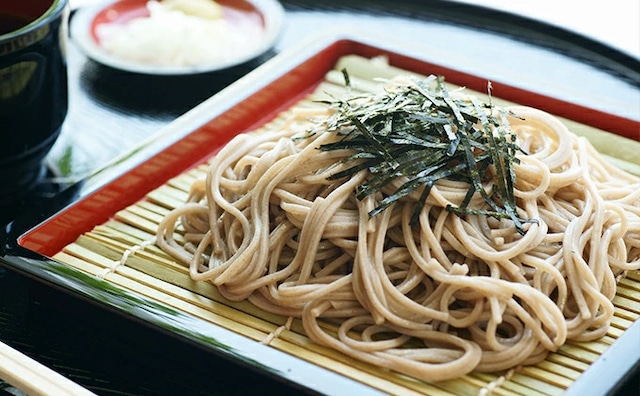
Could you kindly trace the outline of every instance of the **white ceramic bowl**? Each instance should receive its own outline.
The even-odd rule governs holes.
[[[220,59],[208,59],[204,63],[179,64],[175,62],[149,61],[134,60],[130,57],[123,56],[116,51],[106,49],[100,32],[106,25],[123,27],[136,18],[148,17],[147,0],[114,0],[78,9],[72,17],[70,23],[71,40],[91,59],[99,63],[113,68],[135,73],[161,75],[180,75],[213,72],[233,67],[254,59],[270,50],[278,38],[284,23],[285,10],[277,0],[218,0],[217,3],[223,8],[223,17],[230,29],[246,30],[248,23],[254,24],[258,34],[253,34],[250,38],[250,50],[233,53],[221,54]],[[230,46],[221,46],[221,50],[229,50]],[[239,20],[243,21],[244,25],[239,24]],[[219,44],[212,42],[213,47]]]

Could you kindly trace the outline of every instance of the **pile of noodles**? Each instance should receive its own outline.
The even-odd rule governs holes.
[[[278,127],[236,137],[212,159],[206,180],[194,183],[188,202],[168,215],[159,226],[156,244],[189,267],[192,279],[213,282],[228,300],[247,300],[263,310],[300,319],[309,338],[357,359],[431,382],[459,377],[474,370],[492,372],[538,362],[569,340],[582,341],[594,340],[606,334],[614,309],[611,301],[616,291],[617,277],[640,266],[640,179],[608,165],[585,139],[575,136],[554,116],[528,107],[509,108],[520,117],[509,119],[523,152],[516,170],[515,194],[519,217],[538,220],[525,225],[523,234],[516,232],[512,221],[477,215],[460,216],[444,209],[450,204],[455,206],[463,200],[470,186],[461,182],[441,180],[432,189],[416,225],[410,225],[410,215],[421,191],[402,199],[376,217],[368,215],[385,192],[358,201],[353,191],[367,176],[366,170],[349,180],[329,180],[330,175],[342,169],[339,161],[350,153],[344,151],[319,151],[319,146],[339,139],[335,133],[306,134],[316,119],[330,113],[326,108],[296,107]],[[174,233],[183,232],[186,243],[177,243]],[[484,205],[480,198],[469,205]]]

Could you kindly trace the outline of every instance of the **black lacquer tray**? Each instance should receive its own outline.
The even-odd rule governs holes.
[[[178,394],[238,394],[301,391],[337,393],[363,389],[339,378],[330,383],[313,384],[325,374],[312,367],[290,371],[246,345],[233,353],[201,347],[203,343],[188,334],[190,326],[206,334],[198,321],[168,326],[161,324],[168,318],[159,306],[140,304],[141,309],[132,309],[139,301],[130,300],[131,310],[125,310],[114,293],[85,279],[69,281],[68,272],[53,273],[51,261],[17,244],[20,234],[54,215],[59,209],[83,200],[206,122],[193,108],[209,97],[207,107],[222,113],[287,70],[345,34],[388,47],[396,46],[405,56],[424,59],[460,73],[507,84],[518,92],[531,92],[540,100],[551,99],[588,109],[597,115],[626,121],[619,132],[634,140],[634,121],[640,120],[638,60],[573,34],[532,21],[489,10],[446,2],[388,1],[350,2],[348,6],[333,2],[284,1],[288,17],[284,33],[273,51],[259,60],[225,72],[179,78],[163,78],[122,73],[85,60],[70,43],[69,56],[72,95],[71,109],[63,136],[50,157],[50,175],[29,195],[2,211],[5,230],[0,283],[1,330],[0,338],[100,394]],[[637,322],[629,331],[628,343],[615,347],[576,384],[573,393],[598,384],[600,392],[615,392],[637,365],[639,353],[632,353],[639,326]]]

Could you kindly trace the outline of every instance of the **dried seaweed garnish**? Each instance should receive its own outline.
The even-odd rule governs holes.
[[[452,96],[445,86],[443,77],[430,76],[424,79],[414,79],[408,84],[402,84],[378,94],[365,94],[326,102],[337,110],[326,122],[325,127],[342,135],[341,140],[319,147],[324,151],[348,149],[354,153],[344,160],[350,167],[333,175],[332,179],[347,178],[366,168],[371,176],[355,191],[358,199],[384,190],[388,193],[368,215],[375,216],[400,199],[422,189],[410,221],[415,224],[432,188],[438,180],[445,179],[467,182],[469,186],[468,194],[458,207],[448,206],[447,210],[459,215],[482,215],[512,220],[518,232],[524,234],[523,224],[534,220],[521,218],[517,212],[514,193],[515,173],[512,165],[519,163],[516,153],[521,151],[507,121],[505,110],[470,96]],[[487,206],[482,208],[473,208],[468,206],[475,194],[480,194]],[[389,194],[390,184],[401,176],[407,180]],[[347,72],[343,71],[347,88],[350,82]]]

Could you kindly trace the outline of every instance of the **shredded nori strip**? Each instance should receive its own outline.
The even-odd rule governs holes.
[[[439,179],[447,179],[469,183],[469,190],[463,202],[457,207],[450,206],[446,209],[458,215],[483,215],[503,219],[511,219],[519,233],[524,234],[523,223],[537,221],[518,217],[514,192],[515,175],[513,164],[520,163],[515,153],[522,152],[508,123],[505,110],[470,96],[451,96],[442,77],[430,76],[424,79],[414,79],[411,84],[401,84],[382,93],[362,94],[345,99],[325,102],[337,110],[325,123],[328,130],[341,134],[341,140],[319,147],[324,151],[349,149],[354,153],[344,160],[350,167],[331,176],[335,180],[349,177],[366,168],[371,176],[355,191],[358,200],[383,190],[399,177],[405,177],[407,181],[392,193],[385,196],[368,215],[375,216],[400,199],[422,189],[410,222],[415,224],[432,188]],[[480,194],[486,204],[485,208],[472,208],[468,206],[474,194]],[[350,80],[347,71],[343,70],[346,86],[350,89]]]

